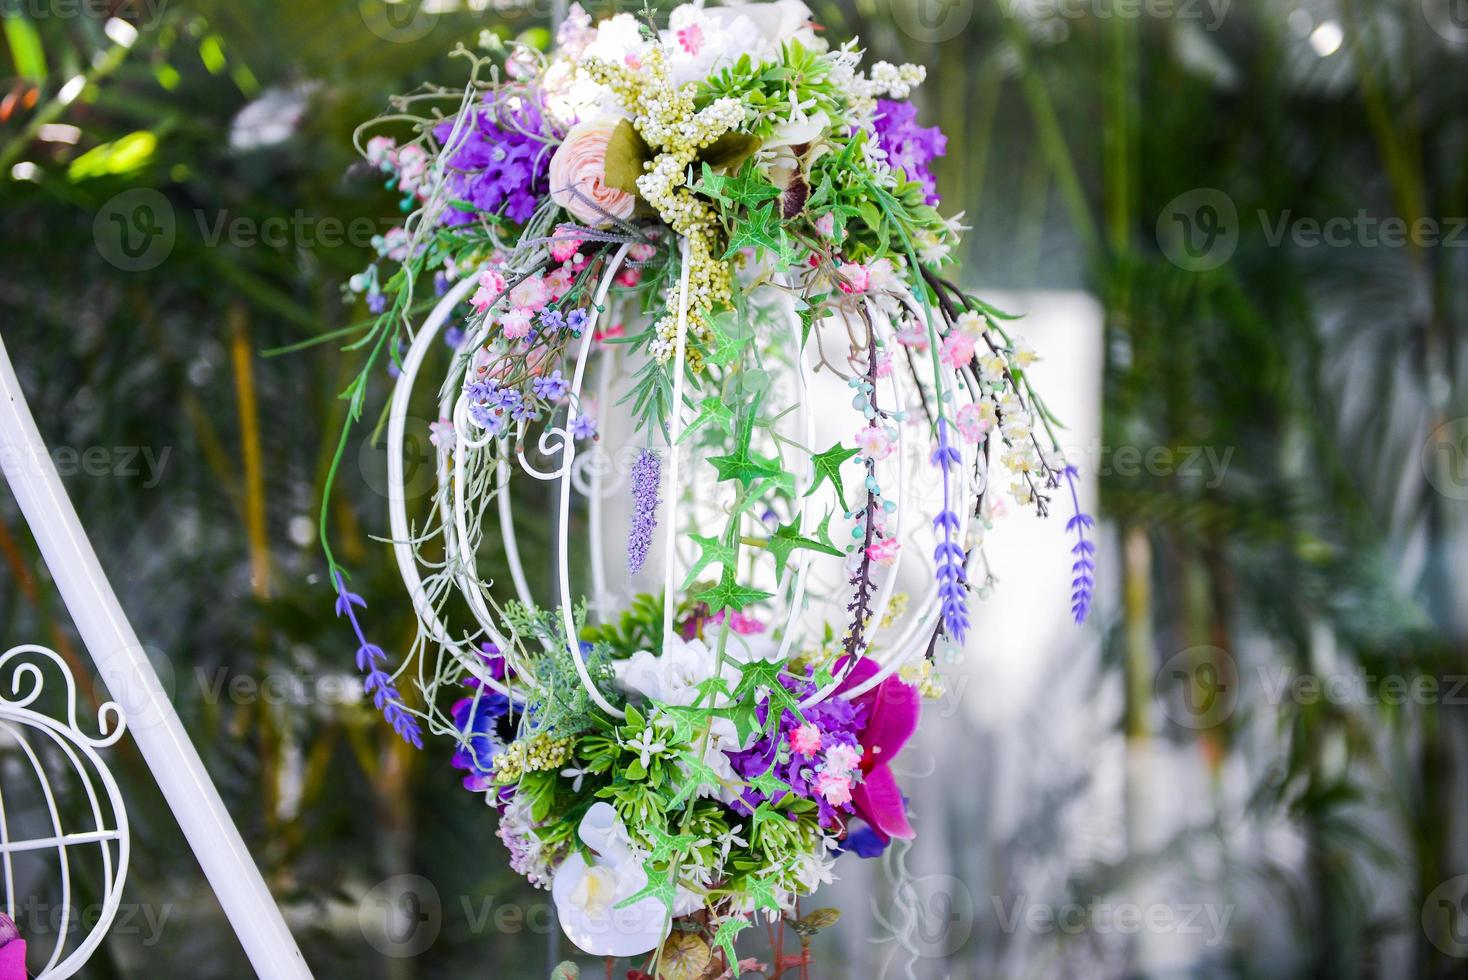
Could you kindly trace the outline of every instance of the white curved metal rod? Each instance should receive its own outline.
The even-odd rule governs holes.
[[[614,254],[603,274],[594,297],[591,311],[584,326],[571,389],[571,397],[566,424],[566,437],[562,440],[561,486],[559,495],[558,546],[558,574],[562,619],[567,644],[578,676],[589,697],[604,711],[616,718],[625,717],[625,713],[613,706],[602,694],[587,670],[581,651],[574,619],[570,585],[569,552],[569,507],[573,489],[571,477],[576,450],[569,433],[580,411],[579,397],[584,381],[586,365],[596,325],[611,285],[631,246],[624,243]],[[686,314],[687,269],[684,270],[680,305]],[[686,261],[686,241],[684,247]]]
[[[796,361],[797,395],[800,428],[807,453],[806,466],[802,468],[795,487],[799,511],[799,535],[806,538],[810,532],[809,520],[810,504],[806,493],[814,477],[814,467],[809,455],[813,451],[816,436],[815,417],[809,406],[809,393],[811,373],[806,345],[802,344],[797,351]],[[778,661],[786,662],[796,634],[795,624],[802,613],[812,554],[807,548],[798,549],[796,574],[790,593],[789,607],[784,632],[777,656]],[[782,289],[782,297],[795,329],[790,336],[801,337],[799,316],[787,292]],[[788,283],[782,279],[780,285],[788,290]]]
[[[476,284],[475,276],[466,276],[450,288],[436,305],[416,335],[403,359],[390,404],[387,435],[389,516],[392,545],[398,568],[416,612],[435,640],[455,654],[457,660],[479,680],[500,693],[508,695],[508,689],[492,675],[475,654],[464,650],[439,619],[422,581],[411,542],[403,475],[404,441],[407,415],[413,387],[429,350],[454,308]],[[503,638],[490,629],[491,640],[504,646]]]
[[[133,738],[191,846],[257,974],[275,980],[298,980],[311,974],[234,823],[168,699],[89,542],[32,417],[3,342],[0,337],[0,448],[5,474],[60,593],[110,694],[125,707]]]
[[[690,272],[688,239],[680,237],[680,277],[677,303],[673,393],[670,408],[669,446],[668,509],[676,507],[679,496],[679,466],[680,458],[679,441],[683,431],[683,399],[689,305],[689,286]],[[664,598],[662,633],[662,653],[666,651],[674,635],[673,623],[675,604],[673,600],[677,566],[675,547],[678,535],[678,523],[670,514],[665,535]]]

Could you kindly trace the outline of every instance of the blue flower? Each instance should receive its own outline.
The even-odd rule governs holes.
[[[860,857],[869,859],[879,857],[883,854],[889,845],[888,841],[883,841],[872,828],[864,825],[854,830],[850,831],[845,839],[841,842],[840,850],[844,852],[849,851]]]

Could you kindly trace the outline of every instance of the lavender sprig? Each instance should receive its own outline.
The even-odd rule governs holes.
[[[1095,544],[1085,538],[1085,529],[1095,527],[1093,518],[1081,510],[1078,497],[1077,484],[1078,470],[1072,465],[1067,465],[1062,472],[1069,486],[1073,502],[1074,516],[1067,521],[1066,531],[1075,531],[1078,540],[1070,551],[1077,559],[1073,562],[1072,603],[1071,611],[1076,625],[1083,624],[1091,608],[1094,589],[1094,567]]]
[[[962,465],[961,454],[948,440],[948,421],[940,415],[937,421],[937,448],[930,459],[942,472],[944,509],[933,520],[934,529],[942,532],[943,539],[936,547],[934,553],[944,632],[956,642],[963,643],[969,624],[964,550],[956,540],[962,525],[951,503],[950,473]]]
[[[644,568],[651,544],[653,532],[657,524],[656,516],[659,505],[661,474],[661,456],[656,450],[645,448],[640,451],[634,464],[631,477],[631,487],[633,499],[633,510],[627,548],[627,561],[629,572],[635,574]]]
[[[374,705],[399,735],[416,748],[422,749],[422,733],[418,721],[405,706],[391,676],[378,663],[386,661],[386,654],[381,648],[366,639],[353,606],[366,607],[366,602],[361,596],[347,590],[341,572],[334,569],[333,576],[337,591],[335,610],[338,617],[345,615],[351,625],[359,644],[356,654],[356,666],[364,675],[363,690],[373,695]]]

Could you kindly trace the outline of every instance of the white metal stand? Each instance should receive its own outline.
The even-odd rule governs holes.
[[[3,343],[0,338],[0,463],[66,606],[112,697],[122,704],[131,734],[210,882],[256,973],[268,980],[293,980],[312,976],[275,903],[121,607],[74,510],[36,426]]]

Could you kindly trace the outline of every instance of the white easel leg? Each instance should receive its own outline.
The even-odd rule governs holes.
[[[180,722],[97,559],[42,440],[3,343],[0,338],[0,464],[66,606],[113,699],[124,707],[130,732],[203,869],[257,974],[268,980],[309,980],[311,973],[199,757]]]

